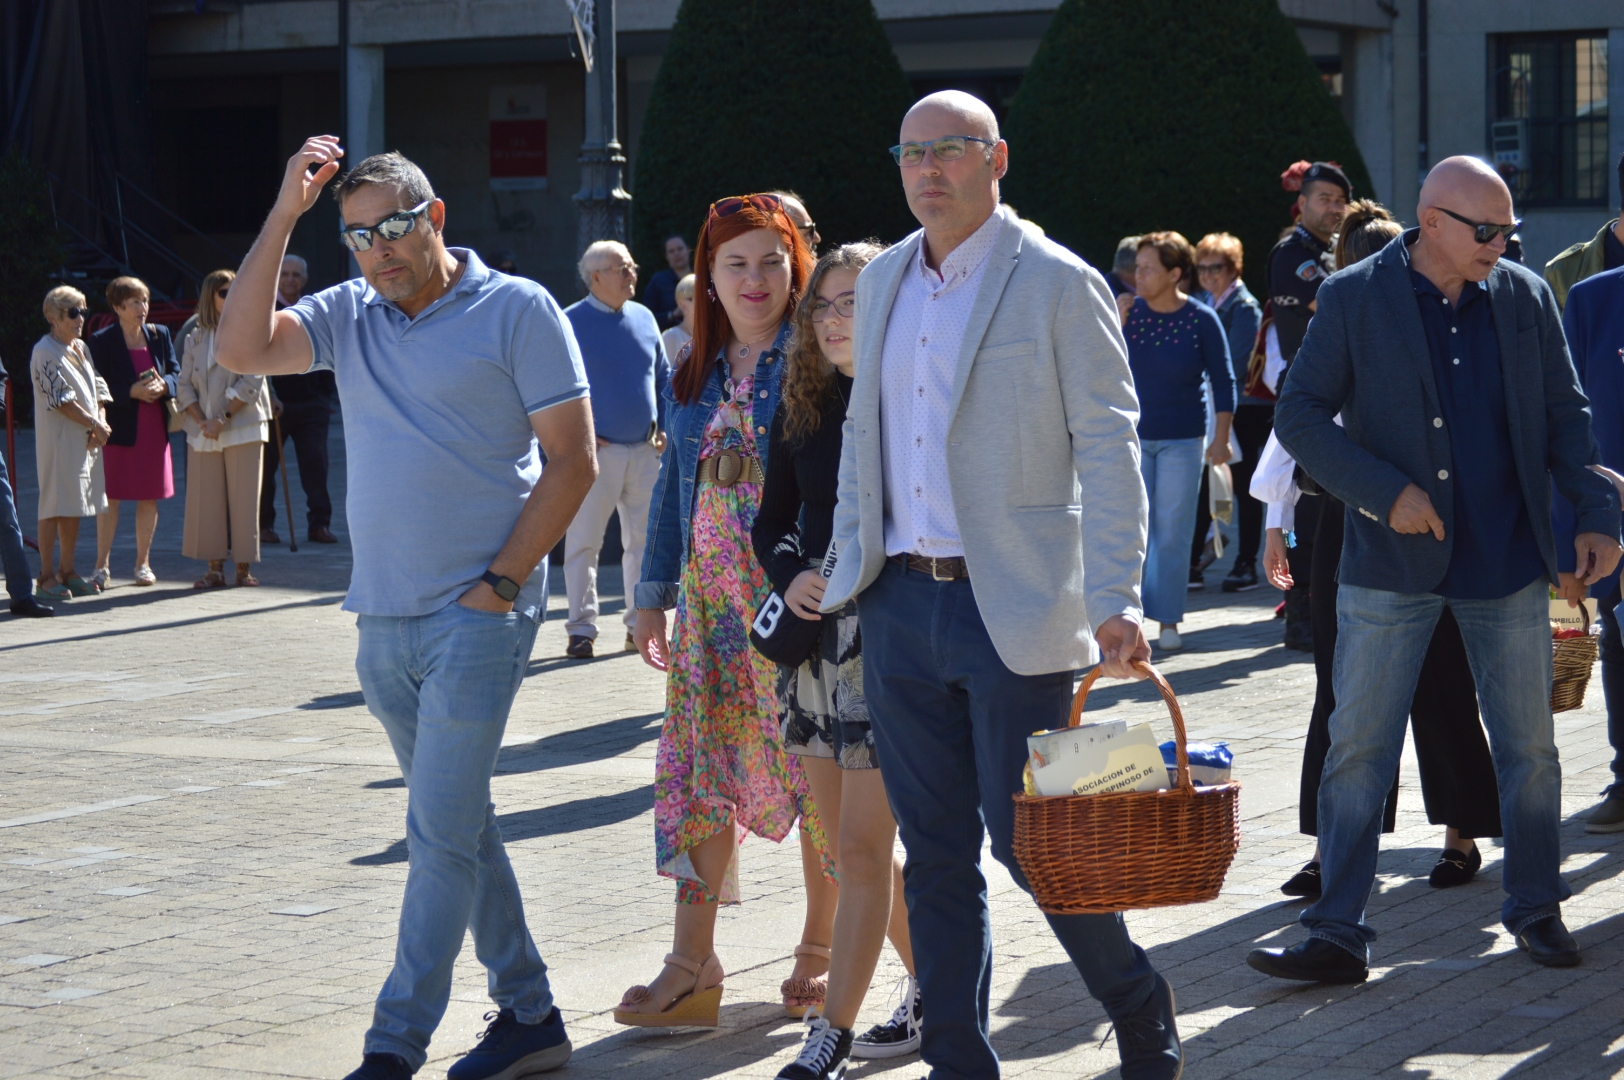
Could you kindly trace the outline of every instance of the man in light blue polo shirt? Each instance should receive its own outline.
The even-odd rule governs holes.
[[[292,227],[339,170],[338,139],[319,135],[290,159],[276,204],[241,269],[217,331],[217,360],[231,371],[273,375],[332,370],[345,404],[347,506],[355,566],[344,607],[359,616],[358,673],[367,705],[386,730],[407,782],[409,868],[393,970],[380,993],[355,1080],[404,1080],[423,1065],[431,1035],[443,1016],[465,927],[471,929],[499,1012],[478,1045],[449,1070],[451,1080],[522,1076],[561,1066],[571,1050],[540,956],[525,923],[516,881],[490,804],[490,781],[508,714],[529,658],[546,597],[545,555],[561,537],[595,477],[594,436],[586,376],[571,328],[553,298],[536,283],[489,271],[472,251],[444,246],[445,208],[418,167],[396,152],[367,158],[336,185],[345,242],[365,275],[275,311],[277,273]]]

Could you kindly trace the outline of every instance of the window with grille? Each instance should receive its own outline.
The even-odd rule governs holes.
[[[1511,188],[1519,207],[1606,205],[1609,185],[1607,88],[1608,72],[1607,37],[1605,31],[1573,33],[1499,36],[1496,40],[1490,139],[1492,158]]]

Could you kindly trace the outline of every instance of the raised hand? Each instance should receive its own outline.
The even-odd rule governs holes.
[[[276,211],[297,217],[308,211],[315,203],[325,186],[337,174],[344,152],[336,135],[311,136],[296,154],[289,159],[276,205]],[[311,166],[316,166],[314,173],[310,172]]]

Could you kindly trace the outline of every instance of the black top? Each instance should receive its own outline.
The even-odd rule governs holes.
[[[644,305],[654,312],[658,325],[662,331],[681,322],[681,313],[676,300],[675,292],[679,280],[675,272],[668,268],[656,272],[651,278],[646,286],[643,301]]]
[[[129,396],[137,377],[129,351],[125,343],[121,325],[117,321],[88,336],[87,343],[94,367],[107,384],[112,400],[106,404],[107,421],[111,431],[109,444],[121,446],[134,446],[137,437],[138,407],[142,403]],[[159,375],[163,377],[171,396],[176,394],[180,367],[168,329],[160,325],[146,324],[144,334],[151,359]]]
[[[1268,288],[1281,355],[1288,365],[1300,347],[1312,314],[1308,306],[1316,299],[1319,286],[1335,270],[1331,246],[1322,242],[1299,223],[1271,252],[1268,265]]]
[[[816,430],[793,441],[784,434],[782,404],[775,415],[770,438],[767,475],[752,533],[753,551],[776,590],[785,592],[798,574],[821,563],[831,539],[842,444],[842,429],[853,380],[837,372],[822,408],[820,425]]]

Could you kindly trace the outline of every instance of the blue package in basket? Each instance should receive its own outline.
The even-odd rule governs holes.
[[[1186,746],[1192,783],[1205,787],[1230,781],[1233,755],[1226,741],[1212,742],[1189,742]],[[1169,775],[1169,788],[1176,787],[1176,746],[1172,739],[1160,744],[1160,750]]]

